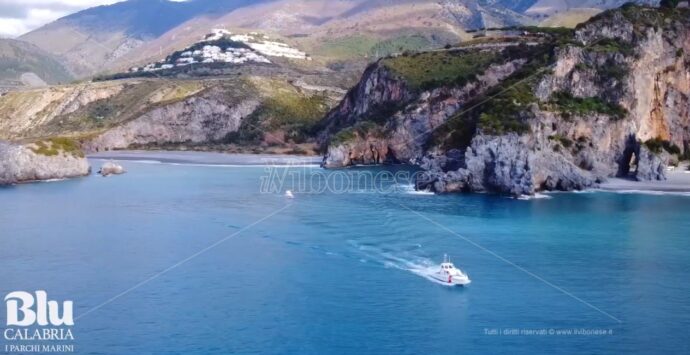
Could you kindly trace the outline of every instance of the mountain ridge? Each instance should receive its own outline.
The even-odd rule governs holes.
[[[27,42],[10,39],[0,39],[0,87],[9,87],[42,86],[49,84],[57,84],[70,82],[73,78],[66,68],[55,58],[50,54]]]
[[[219,2],[212,0],[194,0],[182,2],[176,2],[164,0],[128,0],[109,5],[104,5],[86,9],[59,19],[19,37],[20,40],[30,42],[60,58],[78,77],[86,77],[108,69],[110,64],[144,43],[159,36],[190,18],[214,11],[226,11],[234,7],[252,4],[251,0],[226,0]]]
[[[280,36],[307,35],[311,38],[295,38],[296,44],[306,46],[300,49],[319,54],[320,47],[336,38],[336,45],[348,46],[353,41],[344,37],[360,34],[366,37],[362,40],[384,41],[394,39],[398,33],[421,34],[428,37],[434,45],[445,44],[441,42],[465,40],[471,37],[464,34],[464,30],[482,27],[497,27],[538,23],[525,13],[537,0],[508,1],[504,0],[409,0],[401,1],[379,0],[344,0],[333,2],[322,0],[276,0],[272,1],[228,0],[192,0],[183,2],[135,0],[130,0],[110,5],[99,6],[67,16],[24,35],[20,39],[30,42],[58,57],[80,78],[119,70],[146,61],[151,61],[162,52],[171,52],[189,45],[199,35],[193,29],[205,32],[222,25],[228,28],[245,31],[260,30]],[[605,8],[620,0],[599,1],[600,7]],[[323,55],[328,58],[329,51]]]

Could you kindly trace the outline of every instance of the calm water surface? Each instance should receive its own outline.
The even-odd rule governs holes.
[[[603,193],[553,194],[551,198],[525,201],[482,195],[429,196],[400,189],[383,195],[358,185],[358,193],[297,194],[295,199],[259,192],[264,167],[216,167],[127,163],[127,175],[108,178],[93,177],[61,182],[31,184],[0,189],[0,292],[47,289],[51,299],[72,299],[75,304],[74,344],[78,353],[228,353],[395,354],[690,353],[690,197]],[[445,252],[471,276],[473,283],[467,288],[448,288],[423,278],[425,270],[439,262]],[[605,330],[605,335],[548,335],[554,331]],[[312,167],[302,174],[332,174]],[[547,335],[527,335],[523,333],[542,329]],[[105,301],[130,289],[104,306]]]

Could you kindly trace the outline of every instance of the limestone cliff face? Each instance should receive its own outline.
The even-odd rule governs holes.
[[[379,63],[366,69],[360,82],[351,90],[347,94],[340,104],[326,117],[323,131],[319,134],[319,141],[326,143],[333,134],[346,127],[352,126],[359,121],[374,116],[384,115],[388,112],[376,112],[384,110],[390,112],[390,107],[400,106],[412,99],[414,95],[405,82],[401,80]]]
[[[88,152],[117,149],[123,149],[135,144],[142,145],[161,142],[170,143],[183,143],[187,142],[196,143],[211,142],[220,140],[230,133],[238,130],[243,119],[253,113],[260,104],[258,100],[244,100],[231,104],[223,97],[225,93],[220,89],[214,88],[200,95],[188,98],[182,101],[156,108],[124,124],[109,130],[86,143],[85,148]]]
[[[354,130],[358,134],[336,135],[324,158],[325,166],[343,166],[355,163],[382,163],[373,156],[387,156],[386,160],[417,164],[427,171],[419,177],[416,187],[440,192],[485,191],[516,195],[531,194],[541,190],[570,190],[591,187],[611,176],[623,176],[641,180],[665,179],[665,167],[672,155],[688,154],[690,148],[690,11],[663,12],[652,8],[626,6],[620,9],[605,12],[581,26],[571,35],[552,42],[551,59],[527,75],[515,76],[524,62],[516,61],[493,64],[483,75],[464,87],[443,87],[414,96],[386,120],[382,130],[373,135]],[[366,117],[367,114],[347,115],[346,110],[358,104],[348,103],[337,114],[340,122]],[[493,86],[497,87],[488,96],[481,93]],[[512,110],[496,109],[496,105],[512,106]],[[463,136],[463,143],[448,138]],[[497,101],[503,95],[511,98]]]
[[[310,87],[305,82],[293,83],[283,79],[275,79],[257,76],[243,76],[218,79],[167,80],[163,79],[132,79],[45,88],[38,90],[12,92],[0,97],[0,139],[26,142],[52,137],[70,137],[79,141],[86,152],[135,147],[152,147],[170,144],[180,145],[231,144],[253,147],[272,144],[266,137],[288,137],[286,143],[279,139],[277,143],[284,144],[313,143],[314,137],[307,135],[311,128],[336,102],[332,87]]]
[[[619,10],[604,13],[575,31],[576,44],[558,48],[553,72],[542,79],[536,87],[535,94],[541,103],[547,102],[558,93],[566,93],[576,98],[600,98],[601,102],[620,106],[624,111],[621,117],[593,112],[564,117],[563,113],[540,109],[530,123],[531,130],[527,147],[533,159],[531,164],[533,189],[524,189],[524,194],[543,189],[571,190],[589,187],[610,176],[630,177],[640,180],[664,180],[669,154],[665,152],[652,152],[644,143],[658,138],[687,153],[690,140],[690,60],[687,54],[690,50],[690,19],[685,9],[672,15],[663,14],[654,8],[625,7]],[[548,152],[548,159],[538,158]]]
[[[34,146],[27,146],[0,141],[0,185],[12,184],[24,182],[44,180],[70,178],[88,175],[90,172],[90,167],[85,157],[63,152],[59,152],[55,155],[46,155],[38,153],[33,150]]]
[[[80,108],[98,100],[106,100],[122,91],[124,83],[109,83],[105,84],[91,84],[53,87],[5,93],[0,99],[0,139],[15,139],[19,137],[23,137],[34,129],[48,123],[59,116],[72,113]]]
[[[661,17],[655,10],[639,10],[638,17],[653,16],[652,19],[662,21],[661,28],[640,22],[640,18],[631,18],[625,15],[626,11],[614,11],[580,28],[574,35],[585,47],[570,46],[559,49],[554,72],[541,81],[536,91],[540,101],[545,102],[556,92],[567,92],[576,97],[599,97],[623,107],[627,112],[623,119],[613,119],[604,115],[582,115],[571,120],[566,120],[543,113],[538,121],[532,124],[535,138],[544,144],[544,138],[555,135],[575,141],[586,139],[596,146],[583,149],[571,159],[574,163],[596,171],[603,175],[627,175],[631,158],[638,158],[640,163],[655,165],[652,169],[639,169],[634,177],[645,180],[664,178],[661,157],[656,157],[639,143],[658,138],[687,151],[690,140],[690,58],[690,25],[688,20]],[[630,52],[593,50],[603,41],[616,40]],[[623,72],[613,75],[606,72],[617,68]],[[591,169],[593,164],[600,165],[597,169]],[[645,16],[644,11],[651,12]]]
[[[395,76],[384,66],[379,63],[369,68],[365,73],[361,83],[350,92],[346,98],[325,120],[327,127],[321,134],[322,141],[326,143],[334,131],[372,119],[386,121],[382,130],[385,134],[363,132],[346,141],[328,145],[324,166],[329,167],[340,167],[359,164],[380,164],[386,162],[397,162],[412,163],[421,157],[425,150],[425,145],[436,128],[443,124],[470,99],[475,97],[507,77],[523,64],[524,60],[516,60],[490,66],[473,81],[460,87],[441,87],[416,93],[407,88],[405,81]]]
[[[175,102],[198,93],[204,89],[203,83],[191,81],[185,82],[146,80],[142,79],[87,83],[9,92],[0,97],[0,138],[8,140],[28,140],[53,136],[61,136],[86,135],[112,127],[134,118],[154,107]]]

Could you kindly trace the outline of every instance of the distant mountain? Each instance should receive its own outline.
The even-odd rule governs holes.
[[[113,32],[122,32],[128,36],[140,39],[155,38],[184,22],[201,14],[209,15],[228,12],[236,8],[262,2],[261,0],[190,0],[186,1],[152,0],[129,0],[106,6],[100,6],[88,9],[65,17],[56,22],[62,24],[71,24],[92,33]]]
[[[142,44],[158,37],[169,30],[190,19],[203,14],[210,15],[228,12],[235,8],[258,2],[250,0],[191,0],[184,2],[176,2],[165,0],[129,0],[111,5],[95,7],[67,16],[20,37],[20,39],[30,42],[62,59],[74,73],[81,77],[90,75],[107,69],[112,62]]]
[[[28,86],[38,86],[48,84],[66,83],[72,80],[72,76],[63,65],[58,62],[53,56],[48,53],[29,43],[21,41],[8,39],[0,39],[0,86],[5,87]]]
[[[28,41],[61,58],[76,75],[81,77],[124,68],[141,61],[151,61],[152,57],[183,48],[214,28],[221,27],[249,30],[255,29],[278,35],[289,35],[301,38],[300,43],[307,46],[309,50],[323,48],[326,55],[355,48],[354,55],[367,54],[379,42],[422,32],[428,42],[440,43],[462,39],[463,29],[476,27],[486,23],[493,25],[524,23],[528,18],[517,13],[535,0],[522,0],[517,2],[484,0],[342,0],[190,0],[183,2],[160,0],[130,0],[111,5],[92,8],[70,15],[22,36],[22,40]],[[384,45],[390,47],[401,47],[396,43]],[[413,47],[420,45],[418,40],[413,40]]]
[[[569,10],[554,13],[548,16],[543,16],[544,18],[539,24],[539,26],[546,27],[561,27],[574,28],[579,24],[585,22],[602,11],[600,9],[592,8],[574,8]]]
[[[162,59],[167,54],[190,45],[214,28],[225,28],[242,32],[257,30],[277,36],[327,62],[368,58],[408,49],[425,49],[472,38],[464,31],[468,29],[540,23],[550,16],[581,8],[590,8],[589,13],[618,6],[627,0],[328,0],[194,0],[180,1],[158,0],[130,0],[106,6],[95,7],[65,17],[22,36],[22,40],[30,42],[61,59],[77,77],[87,77],[99,73],[120,71],[131,66]],[[579,21],[583,16],[572,17],[565,15],[563,22]],[[649,4],[657,1],[642,0]]]
[[[529,8],[525,9],[525,13],[530,15],[537,16],[539,15],[544,16],[567,12],[571,10],[584,9],[600,9],[598,10],[610,9],[619,7],[628,2],[634,2],[643,5],[657,6],[659,2],[658,0],[639,0],[635,1],[629,0],[536,0]]]

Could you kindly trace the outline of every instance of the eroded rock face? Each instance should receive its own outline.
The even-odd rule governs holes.
[[[441,158],[439,164],[432,162],[438,158],[433,156],[425,157],[425,165],[429,168],[428,173],[421,176],[417,182],[417,188],[439,192],[453,192],[466,191],[508,193],[517,195],[533,193],[534,189],[531,178],[529,151],[518,135],[507,135],[505,136],[478,136],[474,138],[471,147],[466,150],[463,157],[448,155]],[[453,165],[459,163],[459,167]]]
[[[322,165],[327,168],[337,168],[358,165],[371,165],[396,163],[395,159],[390,153],[386,144],[380,140],[373,138],[368,139],[364,139],[346,143],[329,150],[329,154],[325,156]]]
[[[90,172],[90,167],[86,158],[64,153],[53,156],[49,156],[38,154],[33,151],[28,147],[21,145],[0,141],[0,185],[4,185],[25,182],[58,179],[73,178],[88,175]]]
[[[597,41],[616,40],[631,49],[627,55],[617,51],[586,51],[580,47],[569,47],[559,50],[558,60],[553,74],[546,77],[540,83],[536,93],[541,101],[546,101],[554,92],[567,92],[576,97],[599,97],[622,106],[628,113],[623,119],[615,120],[599,115],[572,118],[573,123],[562,120],[548,122],[559,126],[554,134],[576,141],[582,137],[595,145],[594,149],[587,149],[590,161],[618,168],[606,174],[645,180],[665,179],[663,173],[651,172],[664,170],[658,166],[666,163],[667,158],[649,152],[641,143],[652,139],[659,138],[681,148],[687,147],[690,140],[690,62],[687,55],[690,50],[690,30],[688,24],[666,18],[664,28],[634,24],[619,12],[614,12],[609,16],[589,24],[576,31],[576,38],[586,44],[592,44]],[[640,160],[639,169],[632,171],[628,169],[631,149],[637,152],[633,158]],[[619,69],[626,75],[611,75],[605,71]]]
[[[637,166],[635,172],[631,176],[635,179],[640,181],[659,180],[666,180],[666,168],[668,165],[666,161],[660,155],[653,153],[645,147],[641,147],[640,154],[637,160]]]
[[[318,138],[321,144],[326,144],[333,134],[345,127],[351,126],[366,116],[376,115],[378,110],[402,105],[414,97],[414,93],[409,89],[405,82],[400,80],[382,65],[378,63],[366,69],[361,80],[354,88],[350,90],[342,101],[335,109],[331,111],[325,119],[325,126]]]
[[[578,169],[565,159],[554,159],[535,152],[530,148],[526,139],[516,134],[501,136],[490,136],[478,135],[473,139],[471,147],[467,149],[461,158],[445,156],[440,157],[432,155],[425,158],[428,172],[420,177],[417,183],[417,188],[443,193],[464,191],[487,192],[515,195],[532,194],[541,188],[556,189],[571,189],[588,187],[593,184],[593,179],[586,174],[575,173]],[[444,162],[435,167],[435,159]]]
[[[533,192],[529,159],[529,151],[517,135],[507,135],[494,137],[477,136],[473,139],[472,146],[466,151],[465,162],[469,175],[469,186],[472,191],[489,191],[503,193],[510,193],[516,195]]]
[[[61,115],[69,114],[84,106],[96,101],[108,99],[116,95],[123,90],[124,84],[116,82],[112,83],[101,83],[89,85],[80,85],[53,87],[37,89],[24,92],[11,92],[5,95],[0,102],[0,108],[7,119],[0,120],[0,139],[14,139],[25,136],[34,129],[43,125]]]
[[[179,102],[156,108],[125,124],[111,129],[95,138],[85,145],[86,150],[90,152],[117,149],[124,149],[134,144],[143,145],[154,143],[183,143],[188,142],[199,143],[222,140],[228,133],[238,130],[243,119],[253,113],[260,104],[260,100],[242,100],[232,105],[228,105],[227,100],[223,97],[224,93],[221,89],[212,89],[202,95],[194,96]]]
[[[426,170],[417,181],[418,188],[439,192],[484,191],[515,195],[530,194],[543,190],[575,190],[593,187],[607,178],[617,176],[640,180],[665,180],[665,167],[673,157],[666,153],[650,151],[644,142],[658,138],[687,152],[690,146],[690,22],[687,18],[668,15],[649,8],[639,8],[640,17],[636,18],[623,10],[617,10],[596,18],[577,30],[573,39],[579,44],[556,46],[554,66],[540,76],[532,91],[537,101],[530,104],[520,113],[529,128],[523,135],[508,132],[503,135],[492,135],[479,128],[472,135],[469,147],[453,146],[435,145],[429,133],[460,110],[467,97],[459,88],[441,88],[420,95],[389,118],[377,144],[371,145],[372,138],[359,136],[351,141],[330,146],[326,158],[330,162],[349,163],[341,159],[358,146],[384,147],[388,155],[398,161],[416,164]],[[619,114],[601,110],[563,112],[551,102],[555,96],[564,93],[575,101],[588,99],[618,108]],[[499,80],[510,75],[511,70],[502,71],[495,65],[491,76]],[[481,79],[478,88],[483,84],[489,87],[496,84]],[[522,63],[504,63],[503,70],[508,68]],[[605,43],[604,48],[595,48],[598,43]]]
[[[364,165],[379,164],[385,162],[394,162],[411,163],[419,159],[424,153],[424,146],[436,128],[445,122],[470,99],[490,88],[511,74],[525,62],[521,60],[509,62],[491,66],[474,81],[462,87],[443,87],[420,93],[410,92],[399,78],[393,79],[391,73],[383,66],[378,64],[366,72],[362,84],[349,93],[347,98],[325,119],[329,126],[321,135],[321,139],[326,141],[337,127],[344,127],[348,124],[354,124],[376,112],[371,113],[383,105],[401,108],[397,111],[393,110],[393,114],[384,127],[386,133],[385,137],[374,135],[359,135],[345,142],[329,145],[324,160],[324,167],[339,167],[357,164]],[[373,96],[368,95],[370,91],[376,93],[378,89],[383,91]],[[386,82],[392,87],[385,86]]]

